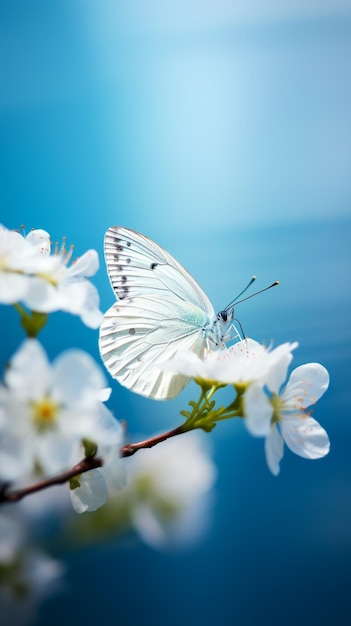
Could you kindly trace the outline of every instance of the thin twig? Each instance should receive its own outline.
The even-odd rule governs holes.
[[[8,484],[0,491],[0,504],[5,503],[16,502],[31,494],[41,491],[55,485],[64,484],[76,476],[86,472],[103,466],[103,458],[92,456],[84,459],[69,470],[50,478],[44,479],[33,484],[13,491],[8,490]],[[129,457],[133,455],[140,449],[151,448],[167,439],[185,432],[182,425],[167,432],[133,444],[127,444],[121,448],[121,457]]]
[[[141,449],[151,448],[160,443],[170,438],[181,434],[185,432],[183,425],[160,435],[155,436],[140,442],[132,444],[127,444],[121,448],[121,457],[127,457],[132,456],[136,452]]]
[[[52,486],[62,484],[69,481],[73,477],[88,471],[103,466],[103,459],[96,457],[90,457],[84,459],[71,469],[56,476],[39,481],[33,484],[17,490],[12,491],[8,491],[7,488],[3,489],[0,493],[0,503],[9,502],[17,502],[26,496],[40,491]]]

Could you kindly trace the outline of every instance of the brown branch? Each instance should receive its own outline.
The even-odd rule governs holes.
[[[71,478],[88,471],[102,466],[103,462],[101,458],[95,457],[89,457],[84,459],[71,469],[56,476],[50,478],[44,479],[26,487],[11,492],[7,490],[8,486],[6,485],[0,492],[0,504],[4,502],[17,502],[26,496],[45,489],[52,486],[62,484],[69,481]]]
[[[8,491],[9,485],[6,484],[0,491],[0,503],[16,502],[22,499],[26,496],[43,490],[52,486],[63,484],[78,475],[103,466],[103,458],[92,456],[84,459],[69,470],[50,478],[44,479],[26,487],[12,491]],[[167,432],[133,444],[127,444],[121,448],[121,458],[133,456],[139,449],[151,448],[167,439],[185,432],[182,425]]]
[[[170,438],[181,434],[185,432],[184,426],[180,426],[176,428],[163,434],[152,437],[140,442],[132,444],[127,444],[121,448],[121,457],[127,457],[132,456],[136,452],[141,449],[151,448],[160,443]]]

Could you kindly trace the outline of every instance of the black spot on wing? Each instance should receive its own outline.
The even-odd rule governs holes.
[[[153,271],[159,264],[155,262],[152,262],[150,266],[150,267]]]
[[[127,297],[128,297],[129,290],[128,286],[123,286],[122,291],[119,295],[120,300],[122,300]]]
[[[129,330],[129,334],[132,335],[136,334],[135,333],[135,328],[130,328]]]

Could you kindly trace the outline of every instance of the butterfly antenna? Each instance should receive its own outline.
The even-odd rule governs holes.
[[[238,299],[243,293],[247,291],[247,290],[253,283],[256,279],[256,276],[253,276],[250,280],[249,282],[243,290],[225,307],[225,310],[227,310],[235,304]]]
[[[276,286],[280,284],[279,281],[275,281],[275,282],[265,288],[258,291],[253,294],[242,299],[243,300],[236,301],[237,299],[234,300],[233,303],[235,302],[236,304],[236,305],[253,297],[272,288],[272,287]]]

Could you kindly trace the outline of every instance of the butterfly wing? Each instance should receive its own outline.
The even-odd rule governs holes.
[[[99,344],[101,356],[107,369],[123,385],[139,394],[160,399],[168,399],[176,396],[188,382],[187,377],[163,371],[156,366],[159,361],[172,358],[178,350],[192,350],[201,356],[207,344],[205,330],[215,318],[213,307],[203,290],[187,271],[164,249],[147,237],[127,228],[114,226],[108,229],[105,236],[105,256],[110,282],[119,300],[106,312],[100,330]]]
[[[137,296],[153,295],[159,297],[173,297],[195,305],[212,317],[214,313],[212,305],[205,293],[189,273],[164,249],[147,237],[127,228],[114,226],[107,230],[104,243],[105,257],[111,286],[120,300]]]
[[[139,394],[161,400],[175,397],[185,386],[189,379],[184,376],[161,370],[157,367],[158,361],[171,359],[179,350],[191,350],[202,356],[206,343],[203,328],[209,321],[208,315],[198,307],[174,297],[147,295],[139,297],[128,298],[120,302],[116,302],[105,314],[100,330],[99,342],[101,355],[105,365],[113,377],[126,387]]]

